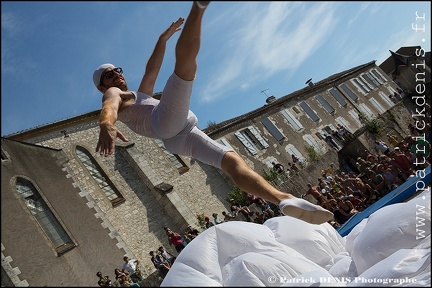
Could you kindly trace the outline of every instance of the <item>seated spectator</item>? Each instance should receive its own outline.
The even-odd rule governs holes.
[[[246,194],[246,199],[247,205],[251,205],[255,203],[256,203],[256,202],[258,198],[257,196],[247,193]]]
[[[384,178],[381,174],[378,174],[371,170],[367,174],[369,178],[369,183],[373,189],[378,191],[381,197],[385,195],[389,192],[389,190],[386,184],[386,182]]]
[[[250,216],[252,216],[254,213],[250,211],[249,207],[245,206],[242,206],[236,202],[235,201],[234,199],[231,199],[231,206],[230,208],[233,215],[236,216],[240,213],[246,218],[246,220],[250,222],[251,221]]]
[[[387,146],[385,142],[381,141],[375,141],[375,149],[376,149],[385,155],[388,155],[390,152],[390,148]]]
[[[407,180],[411,172],[410,171],[412,167],[413,169],[413,164],[409,159],[404,153],[400,151],[399,147],[394,148],[394,152],[389,155],[391,159],[390,163],[398,168],[400,172],[400,175],[403,179],[405,181]]]
[[[326,209],[330,211],[332,211],[332,207],[330,203],[329,204],[328,200],[324,200],[320,205],[325,209]]]
[[[119,278],[124,275],[124,276],[129,277],[129,272],[120,270],[119,268],[115,268],[114,270],[114,274],[116,279]]]
[[[179,254],[185,247],[185,246],[183,242],[183,237],[178,233],[170,230],[167,232],[168,240],[169,244],[173,246]]]
[[[351,194],[350,193],[347,200],[352,203],[353,206],[355,210],[359,212],[364,210],[366,207],[364,200]]]
[[[330,183],[333,178],[330,174],[329,176],[325,171],[324,173],[323,171],[322,176],[323,179],[326,184]]]
[[[234,216],[230,213],[225,212],[227,211],[223,211],[222,214],[224,217],[224,221],[226,222],[231,220],[235,218],[235,216]]]
[[[348,219],[340,212],[340,209],[338,205],[336,200],[332,199],[333,200],[329,200],[329,204],[330,204],[332,208],[330,211],[334,214],[334,218],[337,223],[341,225],[345,223]]]
[[[392,134],[388,133],[387,135],[389,143],[392,145],[394,146],[392,147],[397,147],[399,143],[397,136],[394,134]]]
[[[337,183],[335,179],[332,179],[330,182],[330,189],[333,189],[334,192],[337,193],[341,190],[341,187],[339,183]]]
[[[335,130],[331,130],[330,133],[333,138],[339,143],[343,146],[343,145],[345,142],[345,138],[338,133],[339,132]]]
[[[212,221],[211,223],[209,217],[207,216],[204,217],[205,225],[205,226],[207,229],[215,225],[214,223],[213,225]]]
[[[352,203],[346,198],[345,197],[341,199],[339,199],[337,200],[337,204],[341,213],[347,220],[353,216],[354,215],[358,213],[358,212],[354,207]]]
[[[101,272],[99,270],[96,274],[97,277],[99,277],[98,284],[101,287],[113,287],[111,279],[110,280],[109,276],[103,276]]]
[[[370,163],[367,164],[371,165],[372,163],[376,163],[378,161],[378,157],[382,155],[377,155],[372,153],[368,153],[366,157],[366,161]],[[387,156],[388,155],[382,154],[383,156]]]
[[[198,236],[200,232],[195,228],[190,225],[189,224],[186,230],[185,235],[191,240],[192,240]]]
[[[118,283],[119,287],[140,287],[140,286],[137,282],[133,282],[132,279],[127,277],[128,276],[123,275],[119,277],[118,281],[115,281]]]
[[[212,215],[214,223],[217,225],[223,223],[223,221],[220,217],[219,218],[217,213],[213,213]]]
[[[360,189],[356,187],[352,188],[351,187],[347,187],[346,192],[347,196],[353,195],[351,196],[358,197],[360,199],[366,200],[365,199],[366,197],[361,193]]]
[[[320,183],[319,184],[319,189],[320,189],[322,194],[324,195],[326,193],[330,190],[330,186],[324,181]]]
[[[318,186],[312,186],[312,184],[310,183],[307,184],[308,189],[306,193],[302,195],[302,198],[308,195],[310,195],[316,199],[318,203],[319,204],[325,200],[324,197],[320,191]]]
[[[366,199],[365,200],[365,205],[369,206],[370,205],[375,202],[380,198],[380,194],[375,190],[367,183],[363,182],[362,180],[358,178],[355,184],[355,186],[361,193]]]
[[[291,154],[292,159],[292,163],[294,163],[294,164],[299,162],[299,158],[298,158],[293,154]]]
[[[395,184],[396,186],[396,187],[403,183],[398,177],[397,173],[391,168],[389,167],[384,170],[383,174],[382,174],[385,180],[386,184],[390,191],[392,190],[392,186],[393,188]]]
[[[161,272],[162,272],[162,275],[166,275],[166,273],[170,270],[170,266],[167,260],[164,262],[160,255],[158,255],[154,252],[156,251],[150,251],[149,253],[151,257],[151,261],[156,269]]]
[[[273,168],[273,170],[277,172],[278,173],[283,173],[284,171],[284,166],[282,164],[278,163],[272,162]]]
[[[413,137],[412,136],[409,144],[408,147],[418,159],[429,158],[430,152],[430,148],[431,146],[428,140],[424,139],[422,138],[424,137],[418,137],[417,139]]]
[[[336,175],[335,178],[338,185],[339,183],[340,188],[346,191],[348,186],[349,187],[354,188],[354,184],[356,181],[357,177],[350,177],[354,175],[343,174],[343,178]],[[345,194],[345,196],[349,195],[350,194]]]
[[[330,190],[325,194],[326,200],[327,201],[333,199],[335,199],[333,195],[334,191],[331,187]]]
[[[122,272],[127,272],[129,275],[130,279],[134,282],[138,282],[142,280],[143,280],[139,267],[139,260],[135,259],[130,259],[130,258],[126,256],[125,255],[123,259],[125,263],[123,263],[122,270]]]
[[[299,167],[294,163],[290,163],[289,161],[288,165],[290,170],[291,171],[295,174],[296,173],[300,170]]]
[[[176,257],[175,255],[168,251],[162,246],[161,245],[158,249],[158,251],[164,262],[168,262],[170,268],[172,266],[175,261]]]
[[[261,213],[257,211],[255,213],[255,218],[254,216],[253,222],[259,224],[263,224],[265,222],[264,213]]]
[[[258,199],[257,203],[256,203],[259,208],[261,208],[262,212],[264,215],[265,220],[266,220],[275,216],[275,214],[273,210],[271,208],[269,203],[263,199],[262,198],[258,198]]]
[[[328,167],[323,170],[321,174],[325,173],[326,175],[334,177],[332,176],[334,176],[336,171],[335,168],[333,161],[332,163],[330,163]]]

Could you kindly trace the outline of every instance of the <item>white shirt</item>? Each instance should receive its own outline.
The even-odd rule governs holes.
[[[389,147],[384,144],[383,142],[378,142],[380,143],[376,143],[375,147],[380,150],[380,151],[384,153]]]
[[[138,260],[135,259],[130,259],[127,264],[126,262],[125,262],[122,267],[125,271],[127,271],[132,274],[133,273],[134,273],[136,268],[136,264],[134,262]]]

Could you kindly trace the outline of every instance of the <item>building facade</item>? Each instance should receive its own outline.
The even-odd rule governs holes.
[[[113,276],[114,268],[121,268],[123,255],[139,259],[148,273],[154,271],[148,253],[162,245],[170,250],[163,227],[168,226],[175,231],[183,232],[188,225],[198,226],[196,215],[202,213],[209,215],[230,209],[225,199],[234,186],[223,172],[193,159],[169,153],[159,141],[136,135],[119,121],[116,125],[130,141],[126,143],[118,142],[113,157],[103,157],[94,152],[99,133],[99,110],[82,115],[3,137],[1,145],[2,167],[2,284],[7,282],[3,274],[16,286],[94,286],[97,282],[96,271]],[[395,106],[388,96],[399,88],[386,73],[372,61],[314,83],[310,81],[306,87],[280,98],[270,97],[264,106],[248,113],[203,129],[209,136],[223,144],[230,146],[258,173],[271,169],[271,161],[280,162],[286,167],[294,154],[305,166],[309,168],[311,148],[329,162],[344,146],[331,146],[326,137],[340,125],[354,134],[362,127],[362,117],[375,118]],[[58,271],[53,277],[51,267]]]

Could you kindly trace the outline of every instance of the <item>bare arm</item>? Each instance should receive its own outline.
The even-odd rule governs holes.
[[[144,75],[139,87],[138,91],[146,94],[153,97],[153,92],[155,83],[161,67],[165,53],[166,47],[166,43],[171,36],[176,32],[181,30],[180,26],[184,23],[184,18],[180,17],[176,22],[172,22],[169,28],[162,33],[159,38],[155,46],[154,50],[147,63]]]
[[[96,148],[96,152],[100,152],[100,155],[108,156],[114,153],[115,141],[117,137],[126,142],[128,141],[118,129],[114,125],[117,120],[118,111],[122,103],[122,100],[119,93],[120,90],[117,88],[111,88],[107,90],[102,99],[102,107],[100,116],[99,120],[100,130],[99,139]]]

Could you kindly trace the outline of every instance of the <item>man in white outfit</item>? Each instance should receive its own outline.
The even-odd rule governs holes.
[[[221,169],[230,176],[236,185],[242,190],[271,202],[277,204],[285,215],[291,216],[313,224],[321,224],[333,218],[333,213],[319,206],[285,192],[279,191],[258,174],[248,167],[245,161],[229,148],[216,142],[196,127],[197,118],[189,108],[193,82],[196,76],[197,66],[196,58],[200,47],[201,27],[202,17],[210,1],[195,1],[186,20],[180,18],[160,35],[153,52],[147,63],[143,78],[137,91],[130,91],[124,78],[122,69],[111,64],[103,64],[94,71],[93,80],[96,87],[103,94],[100,118],[100,136],[95,150],[101,155],[108,156],[113,154],[117,137],[123,141],[128,141],[114,125],[117,120],[123,121],[132,131],[144,136],[161,139],[166,147],[171,153],[192,157],[202,162]],[[160,101],[152,97],[155,83],[165,54],[166,42],[175,32],[180,31],[184,20],[185,24],[175,48],[176,58],[174,72],[168,80],[161,97]]]

